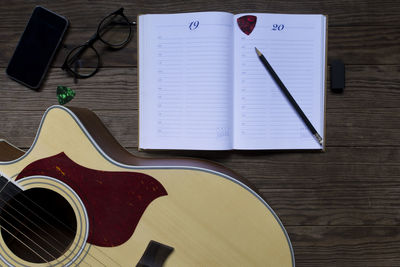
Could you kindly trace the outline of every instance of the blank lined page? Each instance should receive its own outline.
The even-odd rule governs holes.
[[[145,149],[198,149],[219,150],[232,149],[232,142],[233,64],[232,56],[233,50],[233,43],[232,14],[220,12],[203,12],[199,13],[169,14],[163,15],[143,15],[139,17],[139,92],[140,104],[139,147]]]
[[[289,91],[320,135],[324,136],[325,49],[325,16],[319,15],[249,14],[257,17],[256,26],[249,36],[245,34],[239,29],[236,19],[245,14],[235,15],[234,22],[235,45],[234,94],[234,149],[322,149],[314,138],[300,117],[283,94],[259,59],[255,51],[255,46],[262,52]]]

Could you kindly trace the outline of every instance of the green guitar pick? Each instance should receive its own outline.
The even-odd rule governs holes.
[[[57,89],[57,96],[59,104],[63,105],[67,103],[73,99],[76,93],[75,92],[75,91],[68,87],[62,86],[58,86]]]

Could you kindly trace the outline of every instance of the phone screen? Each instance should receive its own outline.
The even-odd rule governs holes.
[[[35,89],[39,88],[42,81],[45,75],[57,48],[62,39],[68,25],[68,20],[44,8],[38,6],[34,10],[28,23],[22,35],[14,53],[10,61],[6,71],[9,76],[15,80],[31,88]]]

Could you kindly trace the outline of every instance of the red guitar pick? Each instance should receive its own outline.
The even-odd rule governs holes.
[[[247,16],[243,16],[237,19],[237,22],[239,27],[245,34],[250,35],[250,34],[253,30],[255,27],[257,19],[257,17],[252,15],[245,15]]]

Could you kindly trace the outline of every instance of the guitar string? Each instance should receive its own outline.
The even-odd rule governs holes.
[[[35,205],[54,219],[63,225],[66,229],[70,231],[70,233],[74,233],[73,229],[72,229],[57,218],[52,214],[51,214],[32,200],[27,197],[23,194],[22,195],[22,196],[33,204]],[[50,226],[57,231],[58,231],[58,229],[51,225],[36,214],[17,200],[16,201],[26,209],[28,210],[34,215]],[[95,246],[91,246],[94,247],[92,248],[98,251],[105,256],[118,265],[122,267],[117,261],[99,249]],[[3,177],[9,181],[3,187],[0,191],[0,194],[11,181],[12,180],[3,175],[0,170],[0,177]],[[104,266],[106,266],[97,259],[91,254],[88,252],[87,254]],[[14,197],[5,191],[4,193],[5,193],[11,197]],[[59,231],[61,234],[65,236],[62,232]],[[79,235],[78,239],[82,237],[80,236]],[[74,242],[71,243],[74,244]]]
[[[22,196],[33,204],[40,209],[46,213],[55,220],[64,226],[70,233],[74,233],[74,230],[70,228],[70,227],[63,222],[61,221],[42,207],[26,196],[22,194]],[[99,252],[107,258],[108,258],[115,263],[120,266],[122,266],[114,259],[95,246],[92,246],[93,249],[98,251]],[[34,215],[57,231],[59,230],[53,226],[49,224],[31,210],[25,206],[17,200],[16,201],[26,209],[28,210]],[[87,254],[104,266],[106,266],[97,259],[90,253],[88,252]],[[59,233],[65,237],[65,235],[61,232]],[[8,178],[3,175],[7,180]],[[5,193],[9,195],[6,191]],[[1,171],[0,174],[1,176]],[[9,182],[11,181],[10,179]],[[81,237],[80,235],[79,238]]]
[[[63,254],[60,250],[56,248],[56,246],[45,239],[40,235],[34,231],[29,227],[19,220],[12,215],[11,213],[4,209],[1,209],[1,211],[5,211],[10,216],[20,224],[26,228],[31,232],[41,239],[51,247],[56,250],[56,251],[62,255]],[[23,217],[29,220],[30,224],[31,223],[40,230],[45,233],[60,245],[62,245],[60,241],[59,241],[55,238],[49,233],[47,232],[38,225],[25,216],[20,212],[9,204],[3,200],[1,199],[4,203],[21,215]],[[18,232],[24,235],[24,233],[18,229],[17,230]],[[91,265],[85,262],[83,262],[90,266],[92,266]],[[0,216],[1,219],[5,220],[5,219]],[[49,251],[45,253],[49,254]],[[54,259],[56,257],[52,255]],[[66,257],[67,260],[70,257]],[[15,227],[12,228],[16,229]],[[70,243],[73,244],[74,242]],[[60,233],[62,233],[61,230]],[[76,266],[78,266],[77,263]]]
[[[44,222],[48,225],[52,227],[62,235],[66,236],[60,231],[52,225],[50,224],[27,207],[17,200],[14,200],[17,202],[32,214]],[[2,199],[1,200],[13,209],[19,213],[25,218],[29,221],[34,224],[38,227],[44,232],[45,232],[55,240],[59,243],[61,243],[53,237],[53,236],[42,229],[33,222],[27,217],[22,215],[19,211],[10,205]],[[49,213],[44,209],[42,207],[35,203],[24,195],[23,195],[26,199],[30,201],[53,218],[54,219],[58,219]],[[74,233],[72,229],[59,220],[57,221],[61,223],[72,233]],[[106,266],[88,252],[87,255],[91,256],[93,259],[97,261],[104,266]],[[8,181],[4,187],[0,190],[0,194],[3,190],[11,180],[8,180]],[[4,192],[4,193],[11,197],[14,197],[5,191]],[[83,261],[80,261],[87,264],[91,267],[91,265]],[[0,176],[9,179],[4,176],[1,175],[1,172]],[[82,236],[78,236],[78,241],[81,237]],[[75,245],[75,242],[70,243]],[[25,224],[24,227],[28,228]],[[31,230],[33,233],[35,232]],[[55,249],[54,245],[53,248]],[[15,226],[14,229],[16,229]],[[46,253],[48,253],[47,250]],[[68,259],[68,257],[65,258]],[[78,266],[78,264],[75,265]]]
[[[4,178],[8,180],[7,181],[3,187],[1,188],[0,193],[1,195],[1,193],[11,181],[11,179],[9,179],[6,177],[0,172],[0,178]]]
[[[3,229],[12,236],[25,246],[30,250],[34,252],[37,255],[43,260],[51,266],[52,266],[49,262],[40,255],[33,249],[27,245],[14,235],[2,225],[1,228],[2,229]],[[0,218],[15,229],[20,233],[30,240],[33,243],[41,249],[46,253],[52,257],[56,260],[55,257],[45,250],[35,242],[28,237],[27,236],[12,225],[6,220],[0,216]],[[4,178],[8,180],[5,184],[0,191],[0,195],[3,191],[11,181],[11,179],[6,178],[0,171],[0,178]],[[5,193],[11,197],[13,197],[5,191],[3,192]],[[3,198],[2,201],[4,201]]]
[[[2,226],[1,228],[11,235],[12,236],[22,244],[25,246],[35,254],[47,263],[50,265],[48,266],[52,266],[49,262],[40,255],[34,250],[27,245],[19,239],[19,238],[12,234],[12,233]]]
[[[34,241],[27,236],[22,232],[14,226],[10,224],[7,220],[0,216],[0,219],[4,220],[7,224],[14,228],[18,232],[24,236],[30,241],[44,252],[53,258],[53,260],[57,261],[57,260],[52,254],[47,251]],[[5,229],[7,233],[11,234],[14,238],[15,238],[21,243],[27,247],[31,250],[33,251],[35,250],[31,248],[14,235],[8,230],[2,226],[2,229]],[[45,262],[51,265],[49,266],[52,266],[49,262],[37,253],[35,252],[42,260],[47,261]]]
[[[53,244],[52,244],[47,240],[43,238],[43,237],[33,230],[27,225],[22,222],[8,211],[3,208],[2,208],[0,213],[1,215],[1,212],[6,212],[10,217],[16,221],[21,225],[27,229],[32,233],[38,237],[43,241],[49,245],[53,248],[59,253],[62,254],[62,252]],[[0,199],[6,205],[15,211],[23,217],[29,220],[30,223],[34,225],[33,226],[37,228],[47,235],[47,236],[51,238],[59,244],[57,245],[64,245],[60,242],[49,233],[48,233],[38,225],[34,222],[28,219],[30,218],[26,217],[20,212],[5,201],[2,199]]]
[[[61,221],[42,207],[26,196],[22,194],[23,197],[39,208],[50,216],[61,224],[68,230],[72,233],[74,233],[73,229],[72,229],[67,225],[63,222]],[[57,231],[58,231],[58,229],[51,225],[40,217],[27,207],[17,200],[14,200],[17,202],[31,213],[51,227]],[[112,261],[120,266],[122,266],[121,265],[108,255],[99,249],[95,246],[93,246],[93,249],[95,249],[108,258]],[[88,252],[87,254],[104,266],[106,266],[97,259],[90,253]],[[8,179],[7,185],[10,181],[11,183],[11,179],[9,179],[3,175],[4,178]],[[14,197],[5,191],[3,192],[11,197]],[[2,192],[5,187],[4,185],[3,187],[0,191],[0,193]],[[59,231],[60,234],[66,236],[61,232]],[[78,236],[79,239],[82,236]],[[74,242],[71,243],[74,244]],[[0,175],[1,177],[1,172]]]
[[[72,229],[67,225],[63,222],[61,221],[42,207],[24,195],[22,193],[22,196],[33,204],[35,205],[54,219],[64,226],[69,232],[74,234],[74,230]],[[62,235],[66,237],[64,234],[52,225],[51,225],[46,221],[44,221],[41,217],[34,213],[34,212],[17,200],[15,201],[17,202],[31,213],[48,225],[57,231]],[[121,266],[121,265],[108,255],[93,245],[92,248],[98,251],[105,256],[118,265]],[[104,266],[106,266],[90,253],[88,251],[87,255],[88,255],[98,262]],[[0,176],[1,176],[7,179],[8,181],[6,185],[12,180],[2,175],[0,171]],[[3,192],[8,195],[12,197],[11,195],[6,192]],[[0,194],[1,192],[5,187],[3,187],[4,188],[0,190]],[[82,236],[78,236],[78,241],[80,237]],[[72,242],[73,245],[76,242]]]
[[[67,230],[71,233],[74,233],[74,230],[67,225],[45,209],[23,194],[22,196],[40,209],[55,220],[64,226],[66,230]],[[21,205],[33,215],[35,216],[51,227],[59,233],[65,237],[66,237],[65,234],[60,231],[52,225],[39,216],[30,209],[17,200],[15,201],[17,202]],[[92,246],[93,249],[95,249],[108,258],[113,261],[120,266],[122,266],[121,265],[109,256],[95,246]],[[86,254],[88,255],[98,262],[104,266],[107,266],[101,262],[89,252]],[[83,236],[81,235],[76,235],[78,236],[78,240]],[[71,244],[76,244],[73,240]]]
[[[52,266],[49,262],[40,255],[33,249],[23,242],[3,226],[5,225],[1,226],[1,229],[3,229],[12,236],[34,253],[51,266]],[[2,217],[0,215],[0,218],[15,229],[20,233],[30,240],[33,243],[42,250],[49,255],[54,258],[55,261],[57,261],[57,259],[47,251],[40,246],[35,242],[28,237],[22,232],[14,226],[12,225],[6,220]],[[4,176],[0,173],[0,177],[4,178],[8,180],[7,182],[0,191],[0,195],[6,187],[11,181],[11,179],[9,179]],[[3,192],[5,193],[11,197],[13,197],[5,191]],[[5,202],[2,198],[1,200],[4,202]],[[8,203],[5,204],[9,205]],[[3,211],[5,210],[3,209],[2,209]]]
[[[29,210],[31,214],[35,215],[35,216],[57,231],[62,235],[65,237],[64,233],[63,233],[56,228],[52,225],[43,220],[42,218],[33,212],[28,208],[25,206],[23,207],[28,210]],[[85,254],[88,255],[92,257],[95,260],[104,266],[106,266],[97,259],[91,254],[88,252],[90,250],[84,250],[84,251],[89,253]],[[17,210],[7,203],[6,204],[8,205],[19,213],[33,224],[35,224],[35,223],[31,221],[28,217],[24,216]],[[48,233],[43,229],[41,229],[44,232],[53,238],[56,242],[61,243],[53,237],[50,233]],[[28,227],[20,222],[20,223],[38,236],[40,236]],[[82,262],[90,266],[93,266],[88,263],[82,260],[81,262]],[[73,241],[72,240],[71,245],[78,243]],[[73,233],[72,229],[67,229],[72,233]],[[54,249],[58,250],[53,246],[55,245],[48,244],[51,245]],[[78,236],[78,241],[81,237],[83,236]],[[47,211],[45,210],[39,206],[43,211]],[[18,231],[18,228],[17,231],[23,234],[22,231]],[[23,206],[23,204],[19,202],[22,206]],[[67,260],[70,257],[66,257]],[[77,262],[76,264],[75,262],[76,266],[78,266]],[[40,228],[40,226],[36,226],[38,227]],[[52,218],[56,219],[55,217]],[[12,228],[16,229],[15,227]],[[65,223],[64,226],[66,226]],[[53,258],[55,258],[54,255]],[[73,256],[75,255],[70,255]],[[1,219],[1,215],[0,217]]]
[[[24,218],[26,219],[36,227],[40,230],[46,234],[57,243],[61,246],[63,244],[52,235],[38,225],[36,223],[29,219],[29,217],[25,216],[19,211],[8,203],[1,199],[1,201],[2,201],[12,209],[18,213]],[[63,253],[55,247],[57,246],[55,246],[48,241],[44,239],[38,234],[26,225],[13,216],[6,210],[2,209],[2,211],[4,211],[8,213],[8,214],[22,225],[33,233],[44,241],[49,245],[51,246],[61,254]],[[29,210],[31,214],[35,215],[36,217],[40,219],[48,225],[52,227],[62,235],[65,237],[67,236],[61,231],[58,231],[58,229],[54,227],[50,224],[45,221],[40,217],[32,211],[25,206],[23,206],[25,209]],[[90,256],[101,264],[103,264],[102,263],[89,253],[86,254]],[[72,240],[71,245],[73,245],[79,242],[79,241],[75,242],[73,241]],[[70,233],[74,233],[72,229],[66,229],[71,231],[70,232]],[[83,262],[90,266],[92,266],[91,265],[85,262]],[[66,257],[67,260],[70,257]],[[22,206],[23,204],[19,202]],[[80,237],[79,235],[78,239],[78,241]],[[41,210],[45,211],[44,209]],[[66,227],[65,223],[64,226]],[[54,219],[56,219],[55,216]]]
[[[24,195],[22,195],[22,196],[40,209],[55,220],[64,226],[70,233],[74,233],[74,230],[67,225],[45,209],[26,196]],[[30,211],[30,213],[34,215],[50,226],[57,231],[59,230],[53,226],[49,224],[27,207],[25,206],[17,200],[16,201]],[[105,256],[115,263],[122,267],[121,265],[108,255],[95,246],[91,246],[94,247],[92,248],[98,251]],[[106,266],[97,259],[91,254],[88,251],[88,255],[89,255],[94,259],[103,265]],[[61,231],[60,234],[65,236]],[[80,235],[79,238],[81,237]]]

